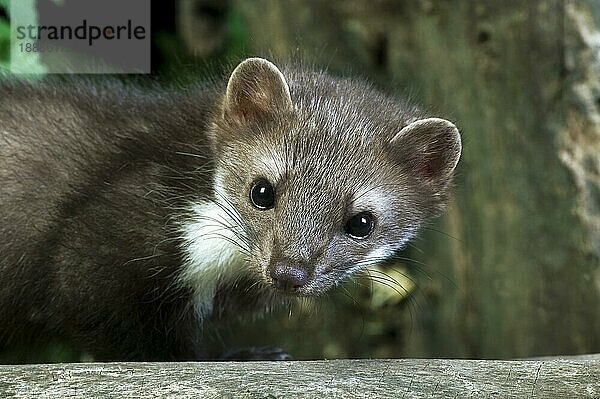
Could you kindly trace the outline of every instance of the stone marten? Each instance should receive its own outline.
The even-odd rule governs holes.
[[[454,123],[427,115],[415,106],[383,94],[362,81],[332,77],[325,73],[292,66],[279,68],[263,58],[249,58],[239,64],[225,83],[176,89],[68,79],[62,81],[50,79],[33,84],[3,79],[0,84],[0,347],[48,333],[63,336],[98,360],[187,360],[207,358],[202,335],[208,319],[221,319],[257,311],[302,296],[317,296],[329,290],[360,269],[389,258],[413,237],[422,225],[441,211],[448,199],[454,171],[461,153],[461,138]]]

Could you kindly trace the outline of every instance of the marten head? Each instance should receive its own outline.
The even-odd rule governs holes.
[[[359,269],[389,258],[412,238],[422,224],[441,210],[446,203],[453,174],[461,153],[461,140],[457,127],[447,120],[426,117],[415,107],[384,95],[362,82],[334,78],[322,73],[293,69],[281,71],[269,61],[252,57],[239,64],[230,77],[220,108],[210,128],[210,138],[216,158],[213,201],[209,204],[196,204],[196,223],[186,229],[191,263],[208,264],[216,277],[233,278],[242,270],[255,278],[257,283],[293,295],[317,295],[328,290]],[[204,269],[191,267],[189,271],[201,275]]]

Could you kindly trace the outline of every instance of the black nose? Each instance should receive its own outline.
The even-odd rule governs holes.
[[[298,267],[291,266],[287,264],[277,264],[270,267],[270,275],[277,287],[286,290],[297,289],[302,287],[308,283],[308,275],[306,271]]]

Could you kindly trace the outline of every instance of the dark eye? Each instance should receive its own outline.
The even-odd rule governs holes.
[[[362,239],[367,237],[372,233],[374,226],[374,217],[371,213],[367,212],[361,212],[351,217],[346,223],[344,227],[344,232],[354,238]]]
[[[274,189],[271,183],[264,179],[259,179],[254,182],[250,191],[250,199],[253,205],[257,208],[263,210],[269,209],[274,206],[275,198],[275,194]]]

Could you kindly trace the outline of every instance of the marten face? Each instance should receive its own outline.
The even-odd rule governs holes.
[[[279,290],[295,295],[315,295],[326,291],[357,270],[387,258],[404,245],[414,234],[425,215],[416,208],[415,199],[408,189],[398,191],[398,187],[407,187],[411,182],[393,169],[391,163],[376,159],[368,145],[353,147],[354,155],[349,157],[340,152],[330,151],[327,146],[308,146],[310,137],[317,139],[316,135],[309,134],[306,126],[298,124],[285,132],[271,132],[287,139],[274,143],[267,134],[254,143],[265,151],[251,151],[249,147],[232,146],[228,150],[229,158],[241,162],[235,166],[231,161],[217,168],[217,196],[226,199],[239,216],[249,248],[248,265],[264,282]],[[319,136],[333,138],[319,129]],[[343,144],[332,140],[329,144],[334,146]],[[376,161],[379,167],[372,168]],[[292,140],[294,136],[302,139]]]
[[[213,205],[198,206],[197,212],[206,214],[206,220],[221,220],[221,229],[214,227],[211,233],[224,245],[216,251],[224,255],[215,261],[226,263],[235,257],[240,263],[228,269],[215,267],[224,276],[227,269],[233,277],[242,271],[262,285],[287,294],[303,296],[322,294],[358,270],[391,257],[411,239],[423,223],[443,207],[452,175],[460,154],[460,137],[455,125],[437,118],[421,119],[416,109],[383,96],[364,84],[334,79],[315,73],[290,73],[288,79],[270,62],[260,59],[248,59],[238,66],[231,77],[223,100],[222,113],[217,116],[211,131],[213,149],[217,155]]]

